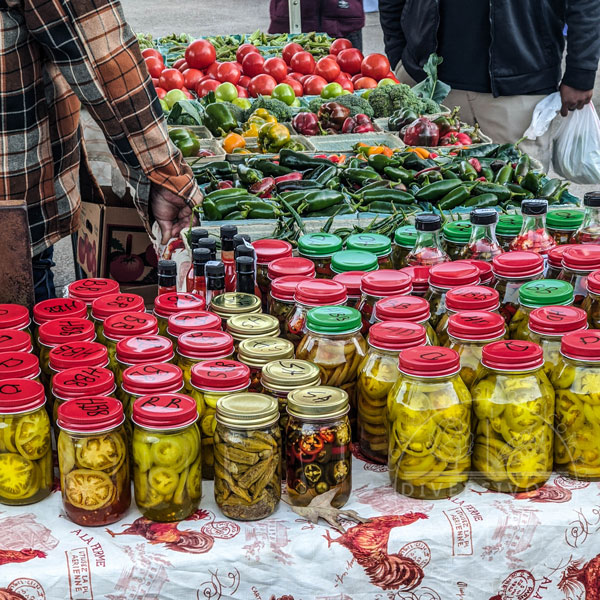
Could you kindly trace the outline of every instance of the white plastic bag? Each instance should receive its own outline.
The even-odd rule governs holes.
[[[561,108],[562,103],[559,92],[547,96],[538,103],[535,108],[530,126],[524,133],[524,137],[530,140],[535,140],[546,133],[552,122]]]

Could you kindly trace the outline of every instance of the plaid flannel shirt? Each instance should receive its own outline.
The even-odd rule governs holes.
[[[170,143],[161,107],[146,69],[134,34],[126,23],[118,0],[0,0],[0,201],[25,199],[27,203],[33,256],[78,229],[80,197],[100,192],[86,161],[79,120],[79,106],[84,105],[103,131],[109,146],[126,180],[133,188],[134,201],[145,225],[149,224],[149,201],[152,184],[167,189],[189,202],[199,202],[201,197],[190,170],[175,147]]]

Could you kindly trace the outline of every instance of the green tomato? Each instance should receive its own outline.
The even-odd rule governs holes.
[[[232,101],[232,105],[233,104],[244,110],[246,110],[250,108],[252,104],[251,103],[249,99],[245,98],[236,98]]]
[[[328,84],[322,89],[321,94],[322,99],[330,99],[335,98],[343,94],[343,90],[342,86],[338,83],[333,82]]]
[[[279,100],[290,106],[292,105],[296,98],[293,88],[288,84],[280,83],[273,89],[272,94],[272,98]]]
[[[178,89],[173,89],[166,93],[164,100],[167,104],[170,110],[176,102],[186,100],[186,96],[182,90]]]
[[[235,85],[229,82],[226,82],[221,84],[216,88],[215,93],[215,97],[217,101],[225,102],[226,101],[230,102],[238,98],[238,93],[237,89]]]
[[[385,79],[381,79],[378,83],[378,87],[381,87],[391,85],[396,85],[396,83],[393,79],[389,78],[383,78]]]
[[[160,99],[160,104],[162,108],[164,113],[167,114],[170,112],[170,108],[168,104],[164,99]]]

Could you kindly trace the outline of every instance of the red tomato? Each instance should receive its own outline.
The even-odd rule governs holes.
[[[160,87],[156,87],[155,90],[159,99],[162,99],[166,96],[167,92],[168,91]]]
[[[164,61],[163,60],[162,56],[159,51],[153,48],[145,48],[141,53],[144,58],[144,59],[152,57],[158,58],[162,63]]]
[[[246,88],[240,85],[236,85],[236,88],[238,92],[238,97],[241,98],[248,98],[249,96],[248,92]]]
[[[186,61],[184,57],[180,58],[173,63],[172,68],[174,68],[180,70],[181,65],[182,65],[187,62]]]
[[[363,76],[359,73],[357,74],[352,76],[350,79],[353,84],[355,84],[357,80],[361,78]]]
[[[196,92],[199,97],[203,97],[207,94],[212,91],[214,92],[221,83],[214,79],[210,79],[208,78],[203,81],[199,82],[196,88]]]
[[[146,69],[147,67],[148,72],[152,78],[159,78],[161,73],[165,68],[163,61],[155,57],[150,57],[145,59]]]
[[[259,53],[258,48],[252,44],[247,43],[239,46],[236,52],[236,59],[238,63],[242,63],[244,57],[248,54],[254,52]]]
[[[159,78],[159,85],[168,91],[172,89],[179,89],[183,88],[184,84],[184,77],[182,73],[178,70],[174,68],[164,69]]]
[[[194,97],[188,89],[184,87],[182,90],[185,95],[188,99],[193,99]]]
[[[238,84],[240,86],[247,88],[250,82],[251,78],[246,75],[242,75]]]
[[[327,85],[327,81],[322,77],[317,75],[313,75],[308,78],[304,84],[304,92],[309,95],[319,95],[324,87]]]
[[[304,50],[302,46],[297,43],[292,42],[287,44],[283,47],[282,56],[285,61],[289,66],[291,63],[291,59],[295,54]]]
[[[299,81],[305,76],[304,74],[292,71],[287,76],[295,79]]]
[[[183,73],[184,77],[184,83],[186,88],[191,89],[195,89],[200,79],[204,77],[203,71],[196,69],[188,69]]]
[[[241,77],[241,71],[234,62],[224,62],[219,65],[217,72],[217,79],[222,82],[229,82],[235,85],[238,83]]]
[[[210,66],[216,59],[216,52],[211,43],[206,40],[199,39],[192,42],[187,48],[185,52],[185,59],[189,67],[202,70]]]
[[[341,50],[337,56],[337,60],[341,70],[353,75],[361,72],[361,64],[363,60],[363,54],[356,48]]]
[[[393,80],[397,83],[400,83],[393,71],[389,71],[385,78],[389,78]]]
[[[331,45],[329,50],[330,54],[334,55],[338,55],[342,50],[348,49],[353,47],[352,43],[348,39],[344,38],[339,38],[334,40]]]
[[[352,93],[354,90],[354,86],[350,79],[341,75],[335,79],[335,82],[340,84],[345,91],[348,91]]]
[[[217,62],[214,62],[210,65],[209,65],[205,72],[206,75],[210,75],[211,77],[216,79],[217,75],[218,69],[221,63]]]
[[[294,91],[296,97],[303,96],[303,85],[296,79],[292,77],[286,77],[282,82],[282,83],[290,85]]]
[[[272,57],[274,58],[268,58],[264,63],[264,72],[272,77],[279,83],[283,81],[287,75],[287,65],[282,58]]]
[[[300,83],[304,86],[305,85],[307,80],[311,78],[314,75],[310,75],[302,75],[299,79]]]
[[[354,84],[354,90],[368,89],[377,87],[377,81],[370,77],[359,77]]]
[[[313,74],[315,70],[315,61],[313,57],[310,53],[306,51],[301,51],[303,52],[298,52],[292,57],[290,65],[293,70],[305,74]]]
[[[390,69],[390,64],[386,56],[376,53],[368,55],[362,62],[361,67],[361,72],[363,76],[372,78],[378,81],[386,77]]]
[[[276,80],[272,76],[265,74],[259,74],[251,79],[248,89],[250,96],[255,97],[259,95],[270,95],[277,84]],[[248,55],[252,57],[252,54]]]
[[[155,88],[158,87],[159,87],[159,79],[157,78],[152,78],[152,82]]]
[[[266,60],[258,53],[248,53],[244,58],[242,62],[243,74],[251,78],[263,73],[263,67]]]
[[[321,76],[329,82],[333,82],[340,74],[341,70],[339,66],[335,60],[330,58],[325,57],[320,59],[316,64],[315,70],[315,74]]]

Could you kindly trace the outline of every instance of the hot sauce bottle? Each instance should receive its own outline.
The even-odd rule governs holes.
[[[176,282],[177,272],[177,266],[175,261],[169,260],[160,260],[158,263],[158,294],[159,296],[166,293],[177,292]]]

